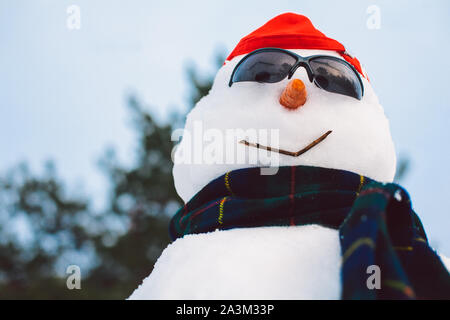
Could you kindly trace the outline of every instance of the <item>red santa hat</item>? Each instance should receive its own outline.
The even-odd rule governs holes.
[[[346,61],[353,65],[358,72],[364,76],[361,66],[358,60],[347,53],[345,47],[337,41],[328,37],[314,27],[310,20],[305,16],[293,13],[285,13],[277,16],[270,20],[265,24],[248,35],[241,39],[236,47],[226,59],[231,60],[236,56],[249,53],[257,49],[268,47],[276,47],[286,49],[308,49],[329,50],[338,52]]]

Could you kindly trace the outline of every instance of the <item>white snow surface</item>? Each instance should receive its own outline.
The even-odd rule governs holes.
[[[306,165],[347,170],[364,175],[379,181],[388,182],[393,181],[396,165],[396,156],[387,118],[370,83],[363,77],[364,93],[362,100],[324,91],[310,82],[304,68],[298,68],[292,78],[299,78],[305,83],[307,91],[307,100],[305,105],[295,110],[288,110],[279,103],[280,94],[290,80],[286,79],[278,83],[238,82],[229,87],[228,83],[234,67],[243,56],[241,55],[228,62],[218,71],[212,88],[208,95],[202,98],[187,116],[185,130],[194,136],[195,126],[201,123],[203,132],[210,130],[205,140],[183,138],[175,153],[175,163],[173,171],[176,190],[183,200],[187,201],[212,180],[231,170],[248,167],[259,167],[269,163],[274,156],[278,157],[279,165]],[[298,151],[329,130],[333,131],[324,141],[298,158],[259,150],[257,163],[209,163],[187,164],[180,161],[186,154],[192,153],[204,160],[213,143],[221,143],[220,135],[231,129],[242,129],[244,132],[235,138],[224,142],[224,151],[234,150],[235,154],[248,154],[249,147],[238,143],[242,138],[274,147],[263,134],[249,138],[245,132],[250,129],[277,129],[279,133],[279,148],[291,151]],[[342,58],[336,52],[319,50],[291,50],[303,56],[322,54]],[[198,143],[202,144],[202,149],[194,148]]]
[[[440,255],[441,260],[446,268],[447,268],[447,269],[450,273],[450,258],[447,257],[443,255]]]
[[[177,240],[166,248],[156,263],[153,271],[134,292],[128,299],[291,299],[339,299],[341,291],[340,280],[340,248],[338,231],[316,225],[291,227],[270,227],[235,229],[187,236]]]

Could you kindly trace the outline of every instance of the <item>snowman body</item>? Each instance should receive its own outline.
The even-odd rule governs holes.
[[[199,125],[208,137],[208,132],[225,135],[232,129],[236,129],[232,138],[219,139],[224,146],[223,150],[233,150],[234,155],[247,154],[250,148],[238,142],[248,138],[249,129],[273,129],[278,131],[278,148],[295,151],[306,145],[328,130],[333,130],[327,139],[300,157],[293,157],[277,154],[276,165],[283,166],[305,165],[346,170],[380,181],[392,182],[395,173],[396,159],[388,122],[369,81],[362,77],[364,85],[364,97],[360,100],[324,91],[308,81],[306,71],[300,67],[293,76],[304,81],[308,95],[307,102],[299,109],[289,110],[280,105],[279,98],[289,79],[274,83],[241,82],[229,87],[228,83],[233,70],[243,56],[236,56],[219,70],[211,90],[188,115],[185,130],[192,138],[183,138],[175,154],[174,177],[176,189],[181,198],[186,202],[212,180],[232,170],[250,167],[259,167],[273,164],[273,153],[258,149],[257,162],[208,161],[204,163],[187,160],[179,155],[198,154],[193,145],[192,133]],[[318,225],[244,228],[188,235],[176,240],[165,249],[155,265],[153,271],[133,293],[129,299],[339,299],[341,292],[340,268],[341,260],[341,251],[338,231]],[[325,50],[291,50],[302,56],[320,54],[341,57],[337,52]],[[272,145],[269,136],[259,135],[251,138],[264,145]],[[215,134],[209,134],[209,138],[201,139],[202,150],[207,150]]]
[[[338,231],[316,225],[280,227],[246,228],[195,235],[189,235],[177,240],[166,248],[156,264],[151,274],[131,296],[131,299],[290,299],[339,299],[341,291],[340,276],[340,248]]]

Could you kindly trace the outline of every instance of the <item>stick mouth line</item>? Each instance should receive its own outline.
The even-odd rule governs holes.
[[[297,157],[303,154],[311,149],[327,138],[332,132],[332,130],[329,130],[318,138],[312,142],[302,149],[296,152],[289,151],[281,149],[274,148],[262,145],[258,143],[252,143],[245,140],[242,140],[238,142],[241,143],[245,145],[250,147],[254,147],[259,149],[263,149],[271,152],[275,152],[286,155],[294,157]]]

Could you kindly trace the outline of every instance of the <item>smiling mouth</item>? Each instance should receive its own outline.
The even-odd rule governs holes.
[[[242,140],[238,143],[241,143],[250,147],[253,147],[273,152],[278,152],[278,153],[290,156],[297,157],[303,154],[311,149],[327,138],[328,135],[332,133],[332,130],[329,130],[321,136],[302,149],[296,152],[286,151],[287,150],[278,149],[266,146],[264,146],[258,143],[251,143],[245,140]]]

